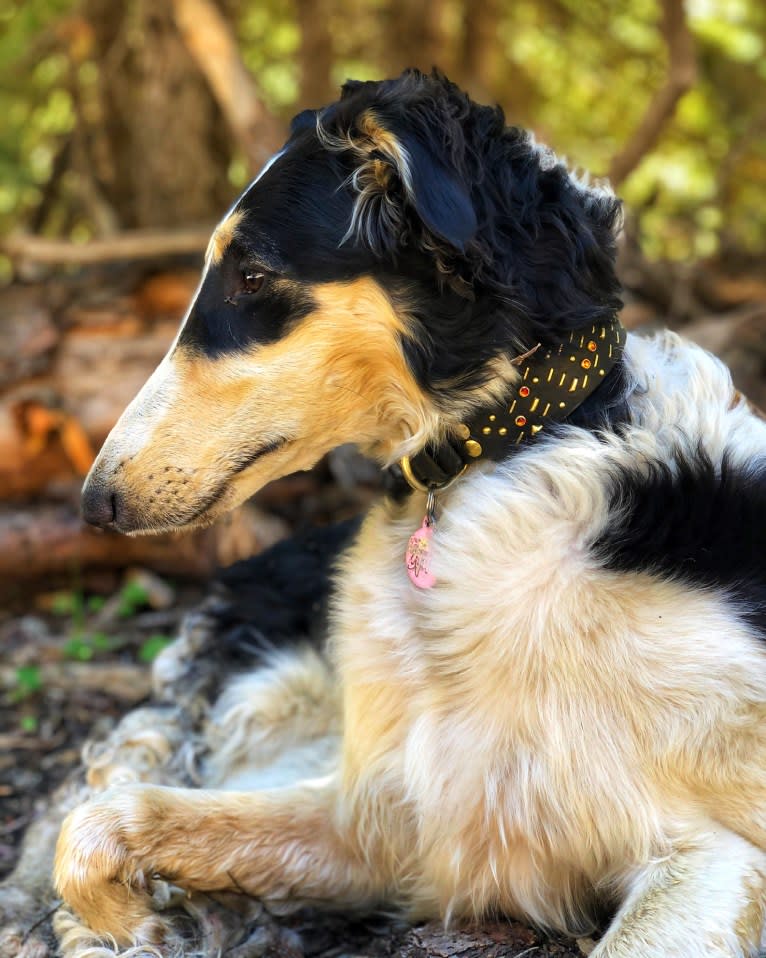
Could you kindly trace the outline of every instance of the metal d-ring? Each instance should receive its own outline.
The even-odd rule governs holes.
[[[413,490],[423,492],[427,494],[431,493],[435,494],[445,490],[451,486],[455,481],[463,475],[467,468],[467,464],[464,464],[462,470],[442,484],[436,483],[431,483],[427,484],[421,481],[416,477],[412,468],[409,456],[405,456],[400,459],[399,464],[403,475],[407,483]]]
[[[430,488],[427,494],[425,520],[426,524],[430,526],[433,526],[435,519],[436,493],[434,488]]]

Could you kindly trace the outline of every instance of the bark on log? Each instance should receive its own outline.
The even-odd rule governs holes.
[[[143,537],[129,537],[92,530],[83,523],[74,508],[66,506],[40,505],[19,509],[0,508],[0,585],[59,574],[94,566],[104,569],[131,566],[148,566],[161,572],[193,578],[209,577],[219,565],[226,565],[254,554],[277,541],[287,533],[287,526],[278,519],[260,513],[251,506],[243,506],[214,527],[190,533]]]
[[[0,243],[0,251],[6,255],[16,264],[29,262],[51,265],[71,265],[84,266],[113,261],[130,260],[154,260],[172,255],[193,254],[201,255],[204,251],[213,229],[213,224],[204,227],[170,231],[150,230],[138,230],[126,231],[110,237],[78,244],[63,240],[48,239],[44,237],[22,234],[8,237]]]

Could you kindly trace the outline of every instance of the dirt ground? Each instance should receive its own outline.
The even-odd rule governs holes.
[[[29,608],[23,613],[6,612],[0,622],[0,843],[0,878],[11,871],[15,863],[19,841],[42,801],[79,765],[81,747],[88,738],[97,737],[149,694],[150,657],[177,631],[183,615],[203,598],[204,586],[187,584],[177,590],[142,569],[141,575],[125,576],[122,588],[98,610],[77,607],[89,604],[100,606],[101,597],[66,589],[29,595]],[[147,600],[164,604],[164,608],[153,608],[141,595],[140,577],[153,584],[162,597],[146,595]]]

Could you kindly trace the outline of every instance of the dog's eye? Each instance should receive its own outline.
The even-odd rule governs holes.
[[[260,291],[265,281],[265,274],[260,272],[250,271],[245,271],[242,276],[243,286],[243,292],[247,294],[254,294]]]

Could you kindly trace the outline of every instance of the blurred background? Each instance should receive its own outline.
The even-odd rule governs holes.
[[[221,526],[192,536],[133,539],[92,533],[80,525],[77,503],[82,478],[111,425],[162,356],[195,287],[208,234],[222,212],[285,137],[287,121],[298,110],[332,101],[345,78],[380,78],[410,66],[439,66],[477,99],[502,104],[511,123],[528,127],[574,166],[608,178],[627,206],[620,269],[626,288],[625,323],[635,328],[670,324],[719,353],[732,365],[738,384],[755,402],[766,403],[766,278],[764,272],[766,237],[766,4],[758,0],[321,0],[0,0],[0,803],[0,873],[11,865],[29,791],[46,787],[73,758],[73,743],[100,718],[119,712],[148,693],[145,664],[171,639],[181,613],[203,595],[215,566],[251,554],[310,521],[324,522],[359,511],[377,492],[378,474],[349,450],[340,450],[312,471],[273,484]]]

